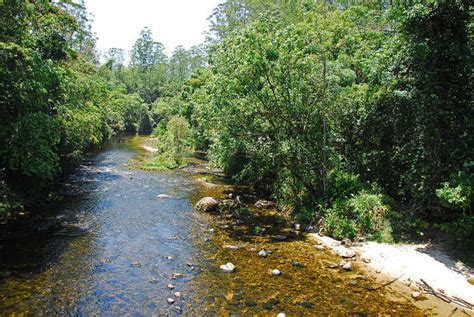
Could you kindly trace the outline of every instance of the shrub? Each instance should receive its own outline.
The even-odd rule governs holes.
[[[189,124],[186,119],[180,116],[172,116],[168,122],[165,130],[160,129],[153,132],[158,138],[156,145],[157,145],[158,151],[154,157],[144,163],[143,168],[148,169],[176,169],[184,166],[184,158],[189,142],[190,131],[189,130]]]
[[[353,238],[357,236],[365,236],[370,239],[381,241],[387,241],[392,239],[391,235],[392,231],[390,224],[387,218],[390,210],[390,207],[384,203],[384,195],[368,191],[362,191],[348,199],[340,199],[327,210],[325,215],[323,224],[321,229],[324,233],[339,239],[344,238]]]

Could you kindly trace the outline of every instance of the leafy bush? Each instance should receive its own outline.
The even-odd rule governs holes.
[[[450,181],[442,183],[442,187],[436,190],[436,194],[442,203],[446,207],[463,211],[467,211],[471,206],[474,200],[474,161],[469,161],[464,163],[462,170],[457,173],[452,175]]]
[[[189,124],[185,118],[178,116],[173,116],[168,122],[165,130],[158,128],[154,131],[158,139],[156,143],[158,150],[155,156],[151,159],[145,162],[143,166],[146,169],[172,169],[179,168],[184,166],[184,158],[189,142],[190,131],[189,128]]]
[[[348,237],[353,238],[357,236],[365,236],[371,239],[382,241],[387,241],[392,239],[391,235],[392,231],[389,221],[387,219],[390,209],[390,207],[384,203],[384,197],[382,194],[365,191],[361,192],[346,200],[340,199],[330,208],[326,212],[321,230],[325,233],[339,239]]]

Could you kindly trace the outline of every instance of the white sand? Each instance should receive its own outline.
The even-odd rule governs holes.
[[[467,276],[473,273],[472,269],[460,262],[456,262],[445,253],[429,246],[425,244],[419,245],[395,245],[372,242],[367,242],[351,248],[358,253],[358,257],[370,259],[370,261],[367,265],[380,272],[391,277],[396,278],[400,277],[399,281],[420,283],[422,279],[434,289],[442,292],[451,297],[455,296],[474,305],[474,286],[467,281]],[[327,247],[336,250],[343,247],[340,242],[330,238],[314,234],[313,236]]]

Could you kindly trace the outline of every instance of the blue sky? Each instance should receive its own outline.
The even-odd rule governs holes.
[[[175,46],[182,45],[187,48],[203,42],[204,38],[203,32],[207,30],[209,25],[207,18],[211,15],[213,10],[222,0],[96,0],[86,0],[86,6],[89,12],[93,14],[93,30],[98,38],[97,47],[101,52],[113,47],[122,48],[128,52],[139,35],[141,29],[146,26],[151,29],[154,39],[162,43],[169,54]]]

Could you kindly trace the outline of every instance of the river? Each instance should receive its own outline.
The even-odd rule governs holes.
[[[289,316],[318,316],[322,315],[353,316],[394,315],[422,316],[426,313],[414,307],[409,300],[384,288],[374,290],[375,283],[371,278],[356,270],[347,272],[341,269],[328,267],[328,263],[340,261],[327,251],[318,251],[303,233],[297,233],[287,241],[275,241],[271,237],[286,230],[286,221],[275,212],[259,213],[245,208],[231,215],[223,216],[200,213],[193,209],[193,205],[200,197],[211,194],[223,197],[228,194],[221,187],[208,184],[209,177],[180,171],[154,172],[130,168],[129,163],[142,153],[140,146],[141,138],[131,137],[122,142],[112,143],[99,153],[91,157],[73,174],[62,183],[57,200],[41,207],[41,216],[32,216],[23,224],[18,225],[10,236],[0,241],[0,315],[42,315],[113,316],[236,315],[274,315],[283,311]],[[237,270],[233,273],[221,273],[218,266],[228,262],[235,263]],[[263,249],[272,251],[266,258],[259,257],[256,252]],[[274,277],[268,272],[277,268],[283,273]],[[229,250],[225,245],[237,246],[238,250]]]

